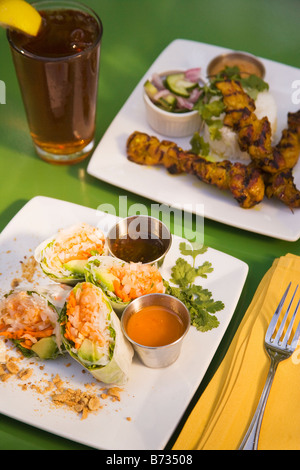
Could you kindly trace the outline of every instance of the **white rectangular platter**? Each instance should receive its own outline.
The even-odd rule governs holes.
[[[173,365],[163,369],[151,369],[144,366],[134,357],[129,381],[122,387],[121,400],[116,402],[103,401],[104,407],[95,414],[90,413],[85,421],[68,409],[54,407],[48,395],[39,395],[28,386],[24,391],[17,380],[11,379],[5,382],[0,382],[0,412],[13,418],[49,432],[98,449],[117,450],[126,450],[163,449],[171,436],[201,381],[230,322],[245,282],[249,267],[243,262],[224,253],[209,248],[205,254],[200,255],[199,264],[208,261],[212,263],[213,271],[200,284],[212,291],[214,300],[222,300],[226,307],[216,315],[221,323],[218,327],[204,334],[191,327],[183,345],[180,357]],[[39,243],[60,229],[82,221],[101,228],[105,233],[117,218],[93,209],[54,199],[38,196],[29,201],[10,222],[0,235],[0,254],[1,296],[11,290],[11,283],[14,278],[20,278],[20,263],[32,255],[35,248]],[[57,360],[40,362],[32,359],[23,359],[22,363],[34,369],[30,382],[41,385],[45,379],[57,374],[71,388],[84,390],[86,384],[96,382],[86,371],[84,375],[80,365],[68,356]],[[162,268],[162,275],[169,280],[172,267],[179,256],[179,242],[184,240],[176,236]],[[19,287],[27,287],[49,286],[49,282],[39,270],[31,285],[21,283]],[[102,385],[99,381],[94,386],[100,395]]]
[[[170,176],[164,168],[141,166],[127,160],[126,151],[126,142],[130,134],[135,131],[144,132],[162,139],[167,137],[155,133],[147,123],[143,100],[143,83],[155,72],[160,73],[167,70],[186,69],[200,66],[205,76],[207,66],[211,59],[228,50],[223,48],[189,40],[177,39],[172,42],[158,57],[138,84],[107,130],[97,147],[88,165],[88,174],[121,188],[170,206],[185,204],[193,212],[197,214],[199,205],[203,205],[204,217],[229,225],[253,232],[288,241],[297,241],[300,236],[300,209],[293,211],[278,201],[265,199],[262,203],[251,209],[246,210],[240,208],[229,192],[222,192],[215,188],[203,183],[189,175]],[[287,113],[297,111],[300,107],[300,101],[293,86],[300,83],[300,69],[299,69],[261,58],[266,70],[265,78],[276,101],[278,113],[275,143],[279,140],[281,133],[287,122]],[[175,141],[183,149],[190,149],[190,138],[166,139]],[[295,184],[300,188],[300,162],[294,169]]]

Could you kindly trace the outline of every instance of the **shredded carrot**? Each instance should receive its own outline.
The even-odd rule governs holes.
[[[69,322],[67,322],[66,327],[65,333],[64,334],[65,338],[70,340],[74,342],[74,343],[76,342],[76,338],[72,335],[70,331],[71,323]]]
[[[20,332],[23,334],[23,330],[21,330],[18,332],[14,332],[16,333],[6,331],[2,332],[0,332],[0,336],[3,336],[7,338],[8,339],[16,339],[20,336],[17,335],[21,333]]]
[[[28,340],[24,340],[26,341],[20,343],[22,347],[26,348],[27,349],[31,349],[32,345],[33,345],[32,341],[31,341],[27,339]]]
[[[67,318],[68,318],[69,315],[71,315],[77,304],[75,295],[73,291],[71,291],[69,297],[67,306]],[[72,325],[71,324],[69,320],[67,319],[68,320],[65,322],[65,331],[64,335],[66,339],[73,341],[75,344],[76,339],[75,338],[73,334],[72,336],[70,329]]]
[[[125,302],[127,302],[131,300],[130,296],[123,291],[119,280],[115,280],[113,281],[113,285],[115,292],[115,294]]]
[[[76,255],[76,260],[86,260],[91,257],[92,251],[96,251],[100,254],[104,253],[103,252],[103,245],[101,244],[99,244],[97,245],[91,249],[83,250],[78,251]],[[74,260],[74,255],[70,255],[69,257],[67,256],[65,257],[64,262],[65,263],[71,260]],[[71,243],[70,248],[71,248],[75,245]]]
[[[68,302],[67,310],[69,313],[69,311],[74,309],[77,303],[76,304],[76,300],[75,295],[73,291],[71,291]]]
[[[39,338],[51,336],[53,333],[53,329],[54,328],[50,327],[44,330],[30,333],[33,336]]]
[[[54,328],[50,327],[46,329],[41,331],[21,330],[20,330],[13,332],[6,331],[0,332],[0,335],[5,337],[9,339],[20,339],[26,334],[28,334],[37,338],[48,337],[52,335],[53,333],[53,329]]]

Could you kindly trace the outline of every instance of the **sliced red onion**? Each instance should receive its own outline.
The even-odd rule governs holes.
[[[167,96],[171,94],[169,90],[165,89],[159,91],[154,95],[153,99],[157,101],[161,98]]]
[[[152,76],[152,82],[155,87],[159,90],[161,90],[165,89],[165,88],[162,77],[159,74],[155,73]]]
[[[192,110],[193,108],[193,103],[192,103],[188,100],[182,97],[178,96],[177,99],[177,105],[179,109],[183,109]]]
[[[185,72],[185,78],[190,81],[194,83],[197,83],[201,78],[201,69],[199,68],[191,68]]]
[[[195,103],[197,102],[202,93],[202,90],[198,88],[194,88],[191,92],[189,99],[190,102]]]

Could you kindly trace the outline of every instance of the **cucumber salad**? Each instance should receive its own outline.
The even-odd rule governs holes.
[[[201,68],[194,68],[186,71],[170,73],[166,75],[154,74],[151,79],[146,81],[144,85],[144,90],[152,102],[163,110],[170,112],[179,113],[192,111],[196,102],[198,101],[201,95],[204,82],[201,76]]]

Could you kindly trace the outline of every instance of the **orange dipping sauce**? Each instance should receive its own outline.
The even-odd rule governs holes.
[[[175,312],[165,307],[152,305],[143,308],[137,312],[131,315],[127,323],[126,330],[128,335],[132,340],[141,345],[153,347],[164,346],[172,343],[181,337],[185,330],[184,325],[180,317]]]

